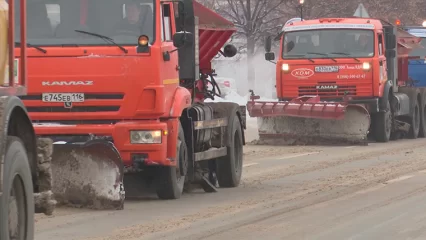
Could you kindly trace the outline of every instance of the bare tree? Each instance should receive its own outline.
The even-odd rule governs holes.
[[[215,9],[217,5],[217,0],[198,0],[198,2],[202,4],[208,8],[213,9]]]

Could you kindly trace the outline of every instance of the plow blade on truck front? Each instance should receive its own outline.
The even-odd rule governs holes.
[[[271,102],[250,100],[247,104],[247,109],[250,116],[257,118],[259,137],[258,144],[279,145],[310,145],[333,144],[367,144],[367,136],[370,124],[370,116],[367,110],[364,106],[355,104],[349,104],[342,102],[329,102],[321,101],[318,96],[304,96],[289,101]]]
[[[54,143],[53,151],[51,160],[53,184],[52,189],[59,206],[60,204],[75,207],[81,207],[95,209],[114,209],[119,210],[123,209],[125,196],[123,187],[124,167],[119,153],[112,143],[102,140],[92,140],[80,144],[74,143],[58,142]]]

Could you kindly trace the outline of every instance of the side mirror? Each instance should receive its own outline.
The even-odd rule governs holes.
[[[275,60],[275,56],[274,52],[269,52],[265,53],[265,60],[270,61],[271,61]]]
[[[229,57],[229,58],[233,57],[237,54],[238,50],[237,49],[234,45],[230,44],[229,44],[225,46],[223,52],[225,57]]]
[[[385,57],[388,58],[394,58],[396,57],[396,53],[395,50],[391,49],[387,49],[385,53]]]
[[[193,42],[193,34],[189,32],[178,32],[173,35],[173,43],[176,48],[180,48],[187,44],[192,44]]]
[[[272,44],[272,38],[273,37],[269,36],[267,38],[266,36],[265,43],[265,50],[267,53],[271,52]]]
[[[182,17],[185,15],[185,10],[184,3],[179,1],[178,4],[178,12],[179,16],[183,16]]]

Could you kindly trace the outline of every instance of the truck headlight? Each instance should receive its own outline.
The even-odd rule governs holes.
[[[282,66],[282,70],[286,72],[289,71],[289,64],[283,64]]]
[[[362,66],[363,70],[370,70],[371,66],[370,63],[366,62],[364,62]]]
[[[130,142],[133,144],[158,144],[162,142],[162,130],[146,131],[140,130],[142,131],[136,130],[134,131],[130,131]]]

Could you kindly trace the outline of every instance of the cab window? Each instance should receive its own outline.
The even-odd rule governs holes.
[[[27,0],[27,7],[27,41],[31,44],[41,46],[94,45],[112,45],[106,38],[110,38],[120,45],[137,45],[137,40],[140,35],[145,35],[149,37],[151,44],[154,42],[154,31],[155,23],[154,0]],[[19,12],[15,18],[19,19]],[[15,24],[19,28],[19,21]]]

